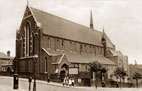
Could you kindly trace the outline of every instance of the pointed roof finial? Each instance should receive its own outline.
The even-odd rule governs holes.
[[[92,8],[90,11],[90,28],[94,30],[93,21]]]
[[[104,30],[104,25],[103,28],[103,33],[105,33]]]
[[[27,0],[27,5],[29,5],[29,0]]]
[[[135,59],[135,64],[137,67],[137,61]]]

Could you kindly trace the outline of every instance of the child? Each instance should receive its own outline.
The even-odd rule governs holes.
[[[74,86],[74,79],[70,80],[72,81],[72,86]]]
[[[63,87],[66,83],[66,76],[63,81]]]
[[[72,84],[72,81],[70,77],[69,79],[69,86],[73,85]]]

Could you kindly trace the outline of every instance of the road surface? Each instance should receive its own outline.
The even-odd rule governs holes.
[[[81,87],[77,86],[73,87],[63,87],[62,84],[50,82],[50,83],[45,82],[47,81],[40,81],[38,79],[36,83],[37,89],[36,91],[142,91],[142,88],[137,88],[139,89],[133,88],[121,88],[123,89],[117,88],[100,88],[96,89],[93,87]],[[19,78],[19,89],[17,90],[13,90],[13,77],[8,77],[0,76],[0,91],[29,91],[28,88],[29,86],[28,79]],[[31,91],[33,91],[33,82],[32,84]]]

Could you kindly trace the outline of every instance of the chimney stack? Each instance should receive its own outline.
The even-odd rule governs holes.
[[[7,56],[11,57],[10,56],[10,51],[8,49],[7,54]]]

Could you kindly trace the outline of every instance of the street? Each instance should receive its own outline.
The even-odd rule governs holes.
[[[123,89],[117,88],[100,88],[96,89],[93,87],[81,87],[77,86],[73,87],[63,87],[62,84],[56,83],[50,82],[52,83],[48,83],[45,81],[41,81],[37,80],[37,91],[78,91],[76,90],[81,91],[95,91],[93,90],[98,91],[105,91],[103,90],[108,91],[142,91],[142,88],[137,88],[139,89],[133,88],[121,88]],[[13,79],[12,77],[8,77],[0,76],[0,91],[29,91],[28,89],[29,85],[28,83],[28,79],[19,78],[19,89],[17,90],[13,90]],[[31,86],[31,91],[33,91],[33,83],[31,84],[32,88]]]

